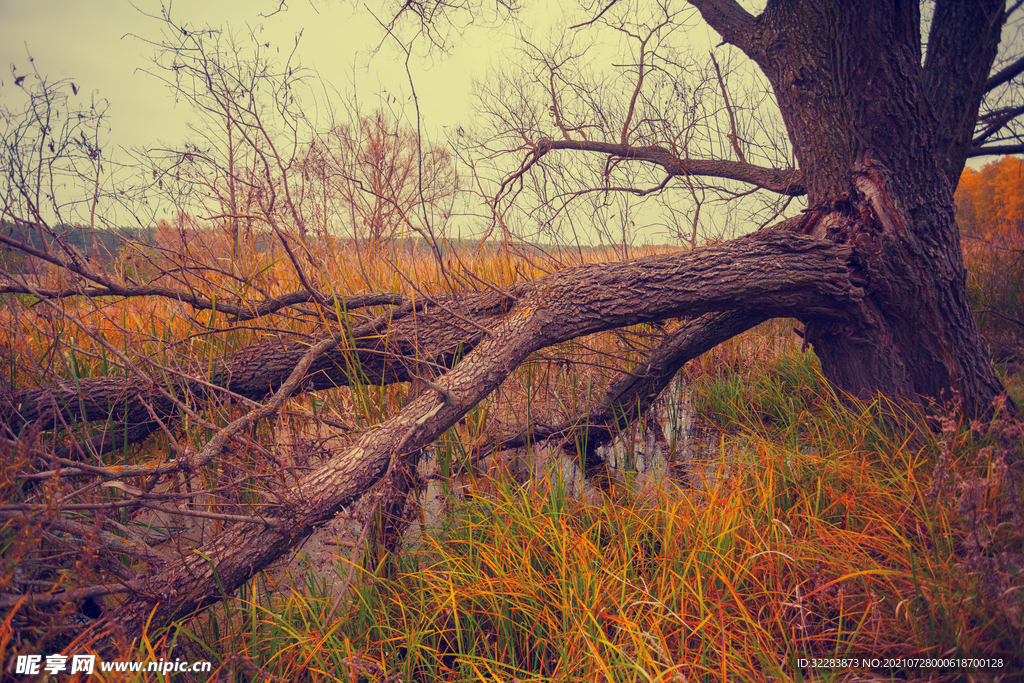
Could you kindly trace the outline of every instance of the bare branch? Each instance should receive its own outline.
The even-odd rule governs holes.
[[[725,83],[718,63],[712,51],[710,55],[722,93],[726,108],[730,124],[730,132],[727,136],[731,143],[740,161],[746,163],[746,159],[739,144],[739,139],[736,126],[736,120]]]
[[[550,151],[559,150],[574,150],[606,154],[622,159],[642,161],[659,165],[671,176],[697,175],[742,181],[770,191],[789,196],[799,196],[806,193],[801,172],[795,169],[780,169],[761,167],[748,163],[723,160],[707,160],[680,158],[666,148],[658,146],[636,147],[622,144],[582,140],[542,140],[535,145],[531,156],[526,159],[518,171],[503,182],[502,191],[520,177]]]
[[[990,76],[985,83],[985,91],[988,92],[1013,79],[1024,71],[1024,55],[996,73]]]
[[[1018,106],[1006,107],[989,112],[979,117],[978,122],[985,125],[984,129],[973,137],[971,149],[979,147],[987,140],[1009,124],[1012,120],[1024,113],[1024,105]]]
[[[971,158],[986,156],[996,156],[1018,154],[1024,153],[1024,143],[1018,144],[990,145],[988,146],[972,147],[968,153],[968,157]]]
[[[597,21],[620,0],[611,0],[598,14],[589,20],[569,27],[571,29],[576,30],[591,25]]]
[[[737,47],[750,57],[756,62],[760,63],[761,54],[752,41],[753,32],[755,27],[755,17],[742,8],[739,3],[734,0],[691,0],[691,4],[695,6],[709,26],[721,35],[724,41]]]
[[[241,304],[215,298],[209,298],[182,290],[162,286],[148,285],[116,285],[109,287],[83,288],[68,288],[60,290],[41,289],[15,284],[0,285],[0,294],[8,293],[29,294],[44,299],[57,299],[77,297],[91,298],[112,296],[125,298],[156,297],[169,299],[188,304],[195,310],[210,310],[227,314],[232,322],[244,322],[254,320],[300,304],[317,303],[330,309],[336,308],[351,311],[374,306],[401,306],[404,300],[401,295],[390,293],[376,293],[348,296],[329,296],[321,292],[297,291],[284,294],[262,301],[248,301]]]

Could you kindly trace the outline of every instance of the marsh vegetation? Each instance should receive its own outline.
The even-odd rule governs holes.
[[[310,74],[257,42],[243,50],[217,30],[177,25],[168,14],[153,67],[200,116],[191,140],[115,160],[104,144],[104,109],[78,101],[78,87],[35,76],[23,86],[23,107],[3,106],[3,228],[0,234],[0,491],[0,650],[5,666],[18,654],[93,652],[103,657],[212,660],[215,680],[851,680],[858,675],[926,676],[925,671],[818,670],[804,660],[864,657],[1003,657],[1002,669],[931,672],[931,680],[998,679],[1024,667],[1024,514],[1020,494],[1024,244],[1010,160],[960,179],[967,158],[1024,151],[1015,137],[1024,59],[999,38],[1020,8],[997,3],[911,5],[775,2],[756,17],[729,0],[694,0],[692,9],[615,1],[572,31],[613,31],[631,55],[614,86],[594,82],[571,44],[524,45],[523,59],[480,89],[480,125],[444,143],[425,139],[416,117],[356,111],[323,127],[308,113]],[[698,15],[762,75],[745,98],[729,91],[729,63],[677,51],[677,39]],[[389,36],[430,41],[466,7],[407,4],[395,13]],[[704,229],[716,205],[744,224],[732,240]],[[659,244],[637,235],[635,221],[657,215],[673,228]],[[127,215],[143,228],[113,228]]]

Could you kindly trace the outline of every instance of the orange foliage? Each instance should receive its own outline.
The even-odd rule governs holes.
[[[963,171],[955,196],[957,220],[964,235],[993,239],[1003,237],[1024,236],[1024,160],[1016,157],[1004,157],[998,161],[988,164],[979,171],[968,168]]]

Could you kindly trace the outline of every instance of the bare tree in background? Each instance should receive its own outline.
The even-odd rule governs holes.
[[[457,185],[453,166],[449,153],[442,148],[431,146],[421,150],[421,142],[413,131],[401,128],[398,122],[390,119],[382,109],[361,118],[356,125],[339,125],[332,130],[325,143],[333,155],[336,181],[334,193],[340,201],[344,215],[356,240],[378,247],[396,238],[413,232],[411,226],[420,223],[420,218],[426,211],[428,223],[443,225],[450,215]]]
[[[688,49],[681,35],[700,22],[693,7],[680,4],[609,6],[597,21],[566,31],[553,27],[550,47],[536,39],[524,42],[520,58],[490,75],[477,89],[481,127],[466,146],[466,163],[501,179],[490,200],[501,229],[528,240],[533,229],[540,239],[556,243],[577,242],[597,237],[602,242],[626,246],[646,226],[691,245],[722,234],[723,207],[744,203],[741,217],[734,220],[745,233],[779,219],[792,200],[806,193],[796,173],[791,173],[791,159],[777,108],[771,106],[768,82],[747,70],[738,72],[748,84],[730,93],[728,82],[732,60]],[[774,181],[775,193],[759,193],[735,174],[756,165],[779,168]],[[600,28],[622,43],[624,54],[606,66]],[[701,162],[690,168],[671,161]],[[561,150],[592,152],[566,155]]]
[[[152,166],[154,189],[179,209],[178,222],[188,229],[221,232],[230,238],[232,263],[237,265],[251,257],[255,235],[287,234],[300,240],[328,230],[327,222],[343,209],[326,207],[337,193],[338,160],[342,152],[326,132],[334,126],[332,114],[317,103],[324,95],[311,86],[320,81],[297,61],[298,37],[283,61],[271,58],[272,46],[250,35],[227,34],[219,30],[178,27],[166,12],[159,19],[165,23],[163,40],[152,44],[158,51],[148,72],[162,81],[190,107],[196,118],[191,122],[192,134],[182,147],[148,150],[139,164]]]
[[[944,402],[957,392],[967,413],[983,415],[1002,391],[969,310],[952,193],[967,157],[1024,150],[1014,133],[1024,55],[999,52],[1000,34],[1019,8],[1000,1],[935,2],[924,45],[919,5],[775,0],[756,16],[732,0],[693,0],[693,9],[616,2],[592,8],[575,31],[605,28],[625,35],[632,48],[626,101],[592,108],[566,61],[537,52],[535,82],[548,99],[518,98],[501,117],[511,124],[494,146],[519,156],[490,206],[496,223],[511,233],[517,189],[533,183],[547,202],[534,214],[551,223],[576,195],[668,189],[696,194],[696,178],[724,179],[782,197],[806,196],[807,210],[741,238],[674,254],[564,269],[507,287],[439,288],[429,292],[358,291],[333,281],[303,212],[301,160],[312,141],[287,126],[277,135],[264,119],[236,127],[251,157],[255,201],[246,214],[273,236],[294,290],[273,290],[265,262],[238,274],[192,255],[148,257],[149,279],[129,271],[110,272],[62,247],[37,248],[10,234],[0,242],[59,271],[59,283],[7,270],[1,290],[52,312],[54,340],[63,324],[94,335],[111,370],[101,376],[76,376],[48,356],[18,360],[35,374],[0,396],[4,448],[19,464],[0,514],[21,530],[41,528],[69,565],[88,552],[94,573],[110,583],[68,590],[68,576],[8,574],[3,605],[37,605],[113,593],[128,594],[94,625],[134,636],[193,614],[225,597],[371,488],[394,478],[403,456],[428,446],[496,388],[535,351],[583,335],[639,323],[675,321],[647,356],[609,388],[607,395],[560,425],[535,426],[536,438],[562,438],[578,429],[609,432],[616,418],[636,416],[685,361],[770,317],[798,317],[832,384],[855,397]],[[685,95],[676,114],[656,115],[667,104],[648,88],[659,81],[662,94],[679,78],[665,52],[699,16],[739,56],[748,58],[770,85],[797,167],[776,166],[790,157],[783,147],[760,152],[746,145],[742,119],[733,126],[728,108],[703,117]],[[421,391],[317,462],[275,447],[267,423],[298,393],[399,383],[417,379]],[[115,347],[85,319],[81,307],[100,307],[101,297],[167,299],[177,302],[190,327],[174,339],[144,339],[131,348]],[[5,220],[47,233],[48,219],[31,197],[45,197],[45,187],[8,180],[36,148],[8,136],[5,149]],[[178,534],[171,543],[137,535],[126,521],[143,508],[216,525],[189,539]],[[600,160],[575,166],[605,175],[573,191],[566,180],[545,184],[550,160],[569,154]],[[447,4],[403,5],[436,40]],[[215,203],[225,225],[240,217],[239,186],[228,181]],[[284,121],[294,122],[290,90],[268,92]],[[694,88],[732,94],[713,67]],[[615,178],[639,165],[633,178],[658,182],[619,187]],[[198,343],[220,351],[197,361],[183,349]],[[263,113],[255,104],[238,109],[238,122]],[[169,446],[163,457],[144,450],[159,437]],[[27,118],[45,148],[52,132]],[[724,134],[699,130],[703,123],[724,123]],[[715,141],[720,159],[697,142]],[[190,488],[205,476],[202,494]]]

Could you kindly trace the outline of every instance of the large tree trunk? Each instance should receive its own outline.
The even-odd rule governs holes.
[[[852,246],[854,277],[865,287],[866,297],[847,322],[823,321],[809,315],[801,316],[827,376],[836,387],[863,400],[882,394],[918,402],[952,401],[956,392],[969,415],[985,411],[1003,389],[983,348],[969,304],[958,229],[954,215],[953,190],[963,163],[1001,26],[1002,2],[938,3],[926,64],[922,65],[918,3],[852,3],[839,0],[775,0],[750,27],[732,21],[733,41],[758,63],[772,84],[807,187],[809,208],[804,232]]]
[[[952,195],[943,175],[935,176],[930,188],[914,188],[894,180],[880,167],[867,163],[852,167],[855,215],[830,224],[825,236],[854,246],[852,264],[867,295],[848,323],[807,319],[807,339],[812,343],[828,378],[838,387],[858,398],[869,399],[881,394],[920,403],[936,400],[949,404],[959,401],[967,415],[978,415],[988,410],[1003,388],[982,345],[966,290],[966,275],[959,246],[959,232],[953,216]]]

